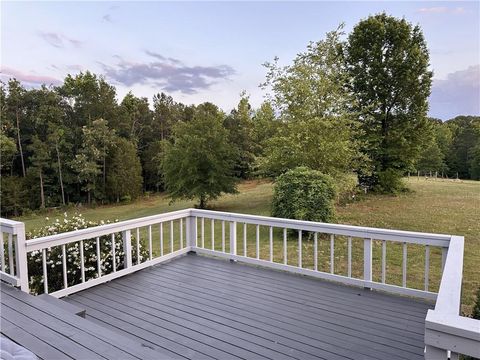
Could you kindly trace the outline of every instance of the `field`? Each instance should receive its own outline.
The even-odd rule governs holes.
[[[337,223],[406,230],[463,235],[466,240],[464,270],[463,299],[463,312],[471,313],[476,290],[480,285],[480,182],[468,181],[438,181],[412,178],[407,180],[411,192],[397,196],[368,195],[359,197],[356,201],[347,205],[337,207]],[[71,209],[68,213],[81,212],[87,220],[122,220],[150,215],[193,206],[192,202],[178,202],[170,205],[167,196],[156,195],[144,198],[131,204]],[[216,210],[263,215],[269,215],[272,192],[272,184],[264,181],[248,181],[239,185],[239,194],[226,196],[212,203],[211,207]],[[424,249],[408,246],[408,286],[422,288]],[[391,245],[387,249],[387,282],[397,284],[401,281],[401,246]],[[26,223],[27,231],[40,227],[63,215],[54,211],[47,214],[28,216],[18,219]],[[341,274],[346,273],[346,239],[338,238],[335,242],[335,272]],[[438,251],[431,254],[430,290],[436,290],[440,276],[439,271],[440,255]],[[361,256],[363,252],[363,244],[353,242],[353,275],[361,275]],[[329,271],[329,242],[321,239],[319,249],[320,269]],[[296,238],[292,233],[289,237],[289,263],[296,264]],[[305,267],[312,267],[312,243],[304,240]],[[274,257],[276,261],[281,260],[282,246],[280,233],[275,232]],[[261,235],[261,257],[266,258],[268,250],[268,235],[264,228]],[[374,246],[374,272],[378,281],[379,273],[380,244]],[[253,254],[254,229],[248,227],[248,253]],[[210,225],[208,220],[205,224],[205,246],[210,247]],[[221,233],[220,224],[215,224],[215,234]],[[217,241],[216,248],[221,245]]]

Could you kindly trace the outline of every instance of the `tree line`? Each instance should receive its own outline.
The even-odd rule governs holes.
[[[182,104],[163,92],[155,95],[152,100],[129,93],[119,102],[115,88],[104,78],[88,71],[66,77],[61,86],[29,89],[13,78],[2,84],[0,91],[1,131],[1,214],[17,215],[27,210],[81,203],[98,204],[132,200],[146,192],[168,191],[173,198],[198,198],[201,205],[225,192],[234,192],[236,180],[257,177],[276,177],[295,167],[304,166],[331,176],[340,184],[353,173],[362,185],[377,191],[394,192],[402,188],[401,177],[409,171],[437,171],[453,177],[480,179],[480,126],[478,117],[461,116],[443,123],[426,117],[432,77],[426,43],[420,27],[382,13],[360,21],[349,34],[345,34],[342,26],[326,35],[324,39],[312,43],[287,66],[280,66],[278,59],[264,64],[267,71],[265,83],[266,101],[257,109],[253,109],[246,94],[241,94],[237,107],[227,114],[210,102],[196,106]]]

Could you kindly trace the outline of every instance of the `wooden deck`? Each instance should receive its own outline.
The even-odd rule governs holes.
[[[199,256],[188,255],[164,264],[155,266],[69,296],[65,301],[86,309],[86,319],[111,331],[162,354],[157,358],[220,359],[326,359],[423,359],[425,316],[431,305],[420,301],[335,284],[306,277]]]

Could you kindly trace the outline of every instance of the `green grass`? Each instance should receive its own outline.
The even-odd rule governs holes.
[[[366,195],[353,203],[337,207],[337,223],[406,230],[463,235],[466,241],[464,268],[463,299],[463,312],[470,313],[472,309],[476,290],[480,285],[480,198],[480,182],[466,181],[427,180],[412,178],[407,182],[411,192],[396,196]],[[166,212],[194,206],[192,202],[177,202],[171,205],[164,195],[157,195],[142,199],[130,204],[72,209],[68,213],[81,212],[87,220],[123,220]],[[262,215],[269,215],[272,192],[272,184],[264,181],[248,181],[239,185],[239,194],[225,196],[210,205],[215,210]],[[407,283],[408,287],[423,288],[424,248],[420,246],[408,245],[408,270]],[[402,252],[401,244],[387,243],[387,283],[401,284]],[[335,240],[335,254],[334,261],[335,273],[346,274],[347,270],[346,238],[338,236]],[[25,222],[27,232],[44,225],[61,216],[63,212],[51,212],[46,214],[26,216],[18,219]],[[431,252],[430,290],[436,291],[439,285],[441,256],[438,249]],[[330,246],[328,238],[319,237],[319,270],[330,271]],[[362,276],[363,240],[354,238],[352,272],[354,276]],[[302,248],[303,256],[303,267],[313,268],[313,243],[305,237]],[[297,235],[291,233],[288,242],[288,263],[296,266],[298,257]],[[281,229],[274,229],[274,261],[283,261],[282,234]],[[268,259],[269,251],[268,228],[261,228],[260,258]],[[379,280],[380,276],[381,242],[374,242],[374,280]],[[247,226],[247,249],[249,256],[255,256],[255,226]],[[215,222],[215,249],[221,249],[221,222]],[[211,248],[211,222],[205,220],[205,247]],[[154,226],[152,233],[154,253],[159,254],[159,230]],[[238,253],[243,254],[243,226],[238,225]],[[174,249],[179,247],[179,223],[174,223],[175,232]],[[167,225],[164,229],[164,241],[167,248],[170,238],[169,229]],[[225,230],[225,246],[228,250],[228,224]],[[146,239],[148,229],[142,229],[141,238]],[[44,220],[46,216],[50,217],[49,221]]]

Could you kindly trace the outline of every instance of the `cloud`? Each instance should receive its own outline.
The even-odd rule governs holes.
[[[148,85],[154,87],[158,87],[170,92],[180,92],[186,94],[193,94],[201,90],[207,89],[219,80],[225,80],[236,73],[234,69],[227,65],[211,66],[187,66],[177,59],[166,57],[160,54],[149,51],[145,51],[147,55],[152,57],[156,60],[151,62],[137,63],[130,62],[123,60],[120,56],[115,57],[120,60],[116,65],[112,66],[101,64],[107,77],[119,83],[129,87],[137,84]]]
[[[445,120],[460,115],[480,115],[480,64],[465,69],[448,74],[446,80],[433,80],[432,91],[429,101],[430,105],[429,116],[437,117]]]
[[[417,9],[417,12],[421,13],[430,14],[460,14],[465,12],[465,9],[462,7],[451,8],[449,7],[424,7],[426,8],[421,8]]]
[[[0,71],[2,78],[6,79],[10,78],[14,78],[20,81],[34,86],[36,85],[40,85],[44,84],[49,85],[60,85],[62,82],[55,78],[48,76],[32,74],[27,74],[15,69],[7,67],[2,67]]]
[[[70,38],[60,33],[50,32],[45,32],[39,31],[38,35],[49,44],[57,48],[64,48],[69,44],[77,48],[81,47],[83,43],[82,41],[76,39]]]
[[[111,14],[105,14],[102,18],[103,21],[106,22],[107,22],[111,23],[112,21]]]

